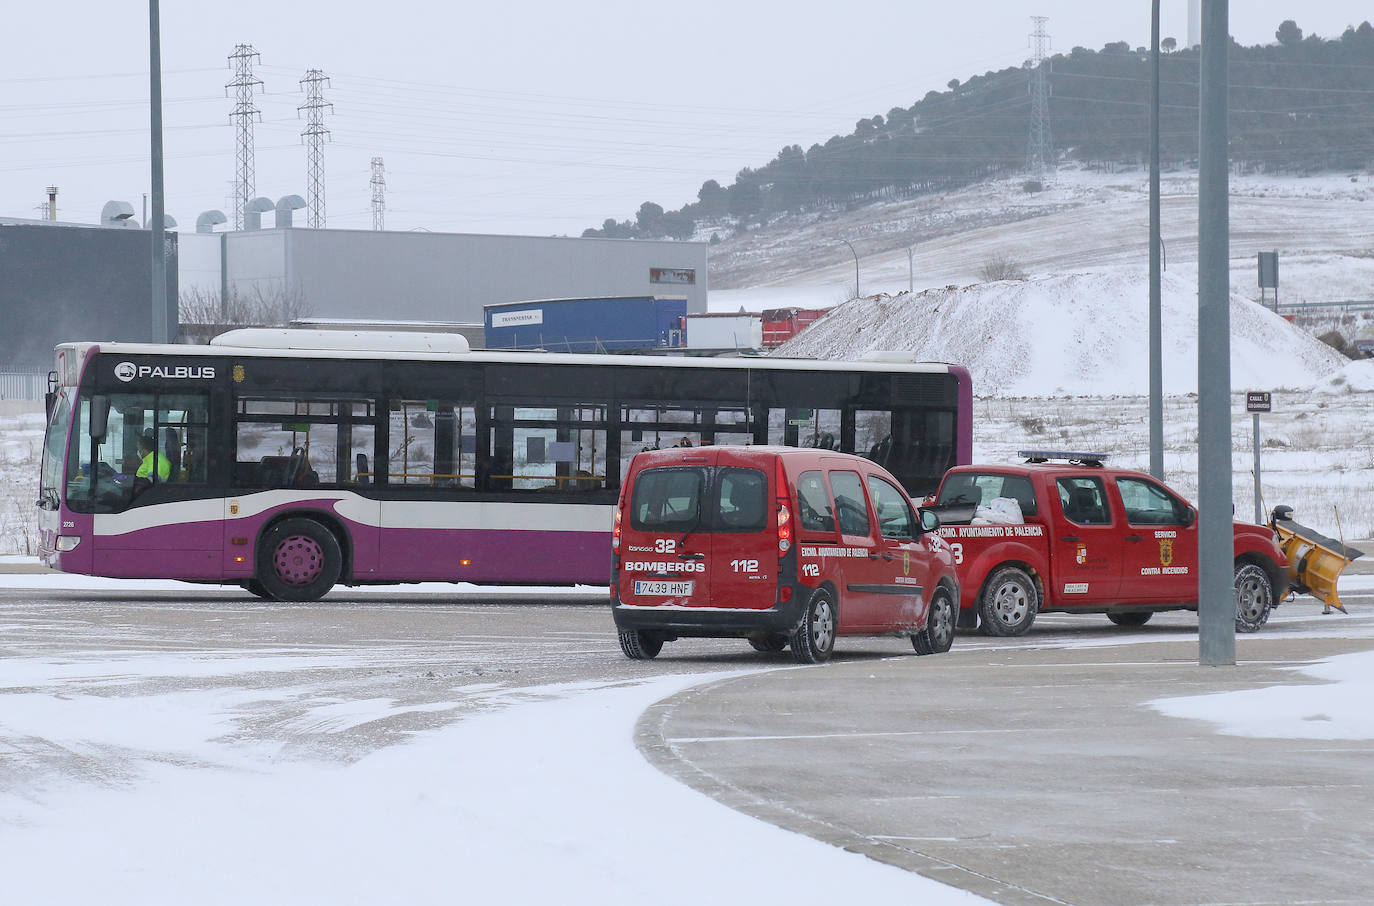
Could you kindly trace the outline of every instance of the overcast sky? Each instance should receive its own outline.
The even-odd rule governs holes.
[[[951,80],[1020,64],[1028,58],[1033,16],[1046,16],[1052,53],[1124,40],[1136,47],[1149,43],[1149,1],[1055,0],[902,4],[872,0],[786,6],[749,0],[712,0],[670,5],[608,0],[589,5],[539,0],[508,4],[461,4],[406,0],[362,4],[236,0],[230,4],[163,0],[161,17],[167,210],[187,230],[205,209],[231,214],[236,142],[229,58],[237,44],[250,44],[257,52],[256,196],[308,195],[301,79],[310,68],[326,73],[331,141],[324,149],[327,227],[371,229],[370,158],[385,161],[386,229],[573,235],[608,218],[627,219],[648,199],[671,209],[693,200],[705,179],[728,185],[741,167],[765,165],[786,144],[812,145],[853,130],[856,120],[910,104]],[[141,221],[149,183],[147,3],[103,0],[7,4],[0,144],[0,217],[39,217],[47,185],[59,186],[59,219],[96,223],[106,200],[128,201]],[[1292,17],[1305,32],[1333,38],[1374,14],[1368,3],[1232,0],[1231,32],[1243,44],[1272,43],[1278,23]],[[1162,35],[1187,39],[1187,0],[1163,0]]]

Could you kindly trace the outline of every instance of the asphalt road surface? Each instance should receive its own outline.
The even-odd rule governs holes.
[[[776,667],[708,683],[652,707],[641,719],[637,742],[669,774],[747,813],[1008,904],[1374,903],[1367,856],[1374,851],[1374,763],[1367,742],[1228,738],[1197,722],[1166,718],[1144,704],[1157,698],[1311,681],[1281,669],[1374,646],[1374,593],[1346,594],[1352,614],[1324,616],[1310,599],[1283,606],[1264,632],[1239,638],[1236,668],[1198,667],[1195,614],[1163,614],[1137,630],[1115,627],[1099,616],[1045,615],[1025,638],[997,640],[962,632],[950,654],[917,658],[903,639],[840,639],[831,665],[796,669],[787,655],[761,655],[741,641],[691,639],[669,644],[654,662],[631,662],[620,654],[607,608],[591,599],[576,603],[454,601],[397,590],[336,593],[322,603],[279,605],[226,590],[83,592],[0,589],[0,657],[37,657],[76,664],[98,653],[136,659],[196,652],[206,666],[198,675],[159,679],[153,670],[100,693],[138,696],[141,684],[179,684],[190,690],[258,684],[265,695],[240,732],[279,746],[283,755],[349,761],[546,684]],[[0,790],[118,773],[132,766],[48,748],[41,739],[5,739],[11,755],[0,768]],[[300,719],[313,700],[396,700],[398,715],[341,732],[325,732]]]

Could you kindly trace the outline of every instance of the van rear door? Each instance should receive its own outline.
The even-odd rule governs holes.
[[[767,609],[776,603],[780,554],[777,534],[778,490],[771,486],[780,470],[768,467],[776,463],[772,457],[740,457],[722,454],[715,472],[711,495],[711,517],[708,573],[711,577],[715,605],[734,608]]]
[[[622,604],[634,606],[700,606],[712,603],[711,577],[707,567],[710,550],[708,527],[712,472],[709,456],[685,456],[682,463],[644,469],[633,476],[629,505],[621,517],[621,563],[618,594]]]

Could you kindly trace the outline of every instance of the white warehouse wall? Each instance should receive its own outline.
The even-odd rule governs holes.
[[[324,318],[481,322],[484,304],[548,298],[625,295],[687,296],[687,312],[705,312],[707,290],[707,243],[689,242],[373,231],[291,229],[228,233],[225,237],[230,291],[249,296],[256,290],[300,292],[309,315]],[[694,271],[695,283],[653,282],[650,269]]]

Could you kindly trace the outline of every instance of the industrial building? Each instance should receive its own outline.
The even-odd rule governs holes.
[[[484,306],[496,303],[571,297],[678,296],[685,298],[687,313],[707,311],[707,243],[692,242],[322,229],[274,228],[220,233],[183,233],[180,238],[180,280],[182,292],[209,292],[226,298],[288,295],[298,300],[297,313],[311,317],[368,320],[387,319],[482,323]]]

